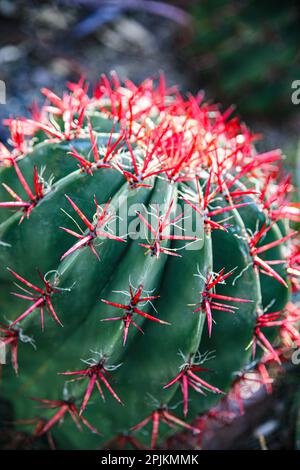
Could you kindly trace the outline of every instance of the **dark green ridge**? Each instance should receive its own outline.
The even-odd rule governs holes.
[[[257,308],[261,303],[259,278],[252,268],[252,260],[249,250],[245,226],[237,210],[231,210],[213,219],[220,223],[221,219],[228,218],[227,232],[220,230],[212,230],[212,247],[213,269],[216,273],[225,267],[225,273],[234,269],[234,273],[222,284],[216,285],[215,292],[222,295],[254,301],[246,303],[219,300],[219,302],[239,308],[235,314],[215,310],[211,310],[214,320],[211,337],[209,337],[206,320],[198,352],[204,362],[200,365],[211,370],[207,372],[198,373],[199,377],[225,392],[229,390],[236,372],[242,369],[249,359],[251,352],[247,348],[252,338]],[[192,419],[200,413],[206,411],[215,404],[221,395],[204,390],[205,395],[200,394],[190,388],[188,393],[190,397],[188,419]],[[182,394],[179,389],[174,400],[174,404],[182,400]],[[218,205],[224,207],[230,204],[219,196]]]
[[[260,272],[260,279],[262,298],[262,306],[266,313],[274,311],[281,310],[286,305],[289,295],[289,289],[280,283],[279,281],[272,277]],[[237,209],[243,220],[246,228],[246,229],[252,233],[261,228],[264,222],[271,223],[271,221],[268,221],[265,214],[254,204]],[[284,248],[281,244],[258,255],[263,261],[274,260],[279,260],[283,264],[271,265],[274,270],[279,274],[286,283],[288,283],[288,279],[285,262]],[[275,223],[257,245],[257,247],[263,246],[282,238],[282,234],[276,223]]]

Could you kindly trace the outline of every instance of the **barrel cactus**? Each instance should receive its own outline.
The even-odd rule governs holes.
[[[86,82],[70,83],[62,98],[47,89],[42,90],[47,100],[40,110],[35,108],[30,119],[7,119],[12,134],[8,146],[1,145],[0,232],[1,345],[11,357],[12,367],[2,366],[1,397],[14,403],[15,425],[28,425],[32,432],[28,439],[48,438],[51,447],[72,448],[156,447],[177,428],[197,435],[203,431],[192,420],[216,404],[249,366],[265,371],[265,357],[276,363],[281,361],[282,352],[277,346],[278,329],[299,342],[295,324],[300,316],[287,309],[291,288],[297,289],[298,253],[289,221],[299,221],[299,209],[288,200],[292,187],[289,177],[280,178],[282,156],[279,150],[258,154],[254,147],[255,136],[227,110],[223,114],[217,106],[204,103],[202,95],[182,97],[176,89],[167,88],[163,76],[156,82],[149,78],[138,86],[127,80],[123,85],[113,73],[111,80],[103,76],[89,96]]]

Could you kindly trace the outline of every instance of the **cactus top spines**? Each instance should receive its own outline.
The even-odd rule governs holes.
[[[96,447],[99,430],[112,443],[114,434],[122,445],[142,446],[132,434],[152,424],[151,446],[155,447],[160,436],[176,426],[198,433],[200,428],[186,421],[211,407],[237,380],[235,374],[239,369],[241,378],[251,362],[269,387],[267,364],[280,362],[289,342],[300,341],[296,325],[300,314],[288,305],[290,283],[294,291],[298,290],[299,246],[287,223],[300,221],[300,208],[288,200],[292,187],[289,176],[280,176],[282,155],[279,150],[257,154],[254,147],[255,136],[227,110],[223,114],[217,106],[205,103],[201,95],[184,97],[176,89],[167,87],[162,75],[157,84],[149,78],[138,86],[127,80],[123,85],[113,73],[111,81],[103,76],[89,97],[88,86],[83,80],[69,85],[69,90],[62,98],[43,88],[47,101],[30,119],[10,119],[6,121],[11,131],[9,146],[0,146],[0,267],[1,313],[6,319],[0,330],[1,338],[11,349],[13,367],[20,376],[5,379],[5,395],[28,393],[44,407],[47,418],[35,433],[36,437],[48,434],[54,427],[62,446]],[[67,422],[58,430],[55,424],[68,415],[80,429],[82,424],[96,435],[77,438],[76,431]],[[23,400],[15,399],[16,415],[23,419],[29,411]],[[273,344],[274,331],[279,331],[284,348]],[[26,341],[38,347],[37,351],[25,347]],[[173,413],[173,406],[183,400],[183,406]],[[19,288],[10,296],[12,281]]]

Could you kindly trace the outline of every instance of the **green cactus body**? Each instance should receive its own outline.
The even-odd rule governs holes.
[[[188,428],[192,432],[199,432],[190,423],[193,417],[209,408],[229,389],[237,371],[242,370],[252,360],[250,343],[260,343],[267,352],[269,333],[259,338],[258,318],[284,309],[289,297],[288,278],[285,263],[290,234],[284,233],[258,197],[263,188],[256,175],[267,179],[269,165],[274,172],[281,155],[276,151],[256,157],[248,131],[213,108],[165,91],[162,78],[157,91],[150,80],[136,88],[129,82],[126,89],[103,78],[93,97],[88,98],[79,84],[73,89],[67,110],[61,99],[60,117],[54,130],[49,117],[37,122],[29,121],[32,130],[26,152],[16,141],[12,151],[3,153],[0,175],[3,186],[0,191],[0,272],[2,339],[10,345],[15,372],[5,369],[1,395],[13,399],[16,419],[30,419],[36,411],[34,399],[45,409],[42,413],[45,422],[37,436],[52,432],[57,446],[63,448],[93,448],[121,434],[129,445],[148,445],[153,422],[152,447],[173,430],[167,424]],[[212,144],[224,154],[222,160],[210,150]],[[186,229],[185,222],[188,218],[197,231]],[[10,121],[11,127],[24,125],[24,121]],[[183,405],[174,413],[172,407],[183,399]],[[61,418],[65,418],[63,426],[55,426]],[[91,428],[80,433],[78,426]],[[269,353],[277,354],[270,343]],[[236,148],[241,135],[244,143]],[[32,337],[37,349],[29,345]],[[139,430],[148,425],[146,434]],[[17,363],[16,344],[20,353]],[[160,422],[159,432],[154,428]]]

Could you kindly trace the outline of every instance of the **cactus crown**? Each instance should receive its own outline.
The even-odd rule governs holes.
[[[33,438],[47,435],[52,446],[94,448],[99,444],[99,432],[109,441],[104,446],[157,446],[158,440],[178,427],[200,434],[200,428],[192,423],[192,418],[210,408],[234,384],[241,381],[249,363],[264,377],[267,363],[280,362],[286,345],[300,340],[294,325],[300,316],[288,303],[290,288],[297,289],[299,250],[288,222],[300,220],[299,208],[288,200],[292,188],[289,176],[280,176],[282,156],[279,150],[257,154],[254,147],[255,136],[227,110],[223,114],[217,106],[205,103],[202,95],[183,97],[176,88],[168,88],[162,76],[156,85],[150,78],[138,86],[127,80],[123,85],[113,73],[110,82],[104,75],[89,97],[87,84],[83,80],[68,85],[69,89],[61,98],[47,89],[42,90],[47,100],[41,110],[35,109],[31,118],[6,120],[11,132],[10,145],[0,147],[0,244],[1,332],[2,344],[9,345],[15,374],[6,370],[2,393],[7,397],[14,396],[15,416],[36,425]],[[35,405],[24,397],[32,397],[43,410],[40,417],[34,415]],[[283,337],[280,349],[273,340],[278,329]],[[140,430],[145,429],[151,433],[151,440]],[[90,429],[80,435],[83,426]],[[64,419],[64,426],[55,426]]]

